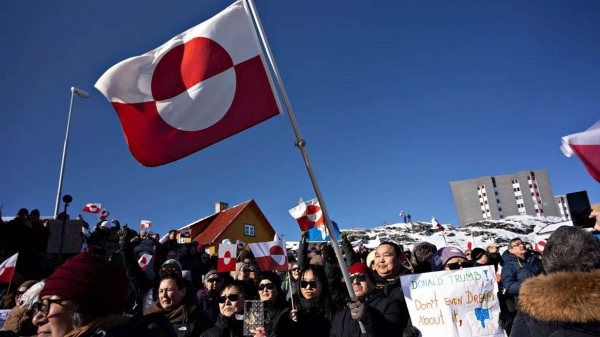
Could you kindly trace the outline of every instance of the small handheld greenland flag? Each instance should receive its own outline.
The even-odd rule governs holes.
[[[129,58],[113,66],[100,77],[95,86],[109,101],[117,112],[127,144],[134,158],[142,165],[152,167],[167,164],[187,156],[249,128],[279,114],[282,110],[266,65],[250,13],[245,1],[238,0],[217,15],[178,35],[157,48],[142,55]]]
[[[226,272],[235,271],[236,267],[236,253],[237,245],[228,243],[226,244],[221,243],[223,244],[219,244],[218,254],[218,258],[217,271],[220,272]]]
[[[18,253],[5,260],[1,265],[0,263],[0,283],[9,283],[11,282],[14,275],[17,261],[18,257]]]
[[[600,182],[600,120],[587,130],[583,132],[562,137],[562,144],[561,149],[565,156],[570,157],[574,154],[580,159],[591,176],[598,182]]]
[[[324,225],[324,217],[318,200],[319,199],[315,198],[308,201],[303,201],[295,207],[289,210],[290,215],[295,218],[299,225],[302,231],[306,231],[314,227],[318,227]]]
[[[288,271],[287,251],[285,245],[285,241],[281,240],[268,242],[254,243],[248,244],[254,255],[257,263],[262,271],[271,271],[275,270],[280,271]]]

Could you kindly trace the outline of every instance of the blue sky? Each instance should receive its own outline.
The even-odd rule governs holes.
[[[560,137],[587,129],[599,119],[600,45],[599,1],[408,2],[399,1],[279,1],[257,0],[256,4],[304,138],[319,183],[331,215],[341,228],[368,227],[399,221],[399,210],[409,212],[415,220],[429,220],[433,214],[443,223],[458,223],[449,181],[547,168],[555,195],[587,189],[593,202],[600,202],[600,189],[577,158],[566,158],[559,149]],[[135,161],[126,146],[117,115],[103,96],[92,85],[113,64],[156,48],[175,35],[215,15],[232,2],[219,0],[158,2],[109,0],[97,2],[47,1],[26,2],[13,0],[0,3],[0,24],[3,34],[0,137],[3,164],[0,170],[0,204],[4,204],[3,215],[14,215],[20,207],[39,208],[42,214],[53,214],[68,109],[71,85],[90,92],[90,99],[75,99],[63,192],[74,196],[72,216],[88,202],[100,202],[120,221],[137,227],[141,219],[150,219],[161,234],[213,213],[217,200],[235,205],[253,197],[277,231],[294,241],[299,235],[298,226],[287,212],[302,196],[306,201],[315,195],[299,151],[293,145],[294,136],[286,115],[281,115],[175,163],[155,168],[144,168]]]

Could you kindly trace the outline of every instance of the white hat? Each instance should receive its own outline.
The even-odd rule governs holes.
[[[498,247],[496,248],[501,247],[498,244],[492,241],[493,242],[489,242],[486,246],[486,250],[487,249],[491,247]]]
[[[104,227],[105,228],[110,229],[116,226],[112,223],[108,221],[103,221],[102,223],[101,221],[100,227]]]

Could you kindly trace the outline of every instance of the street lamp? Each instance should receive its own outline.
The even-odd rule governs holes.
[[[54,214],[54,218],[56,219],[58,215],[61,197],[63,179],[66,157],[67,152],[68,140],[72,110],[74,97],[75,95],[81,98],[88,98],[89,94],[83,90],[79,89],[75,87],[71,87],[71,97],[68,117],[67,124],[66,134],[64,142],[63,152],[60,172],[58,190],[56,200],[56,204]]]

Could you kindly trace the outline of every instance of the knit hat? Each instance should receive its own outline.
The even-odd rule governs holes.
[[[482,256],[486,254],[486,252],[484,249],[480,248],[474,248],[471,253],[471,255],[472,261],[476,261],[480,259]]]
[[[282,281],[281,277],[277,274],[271,271],[269,271],[262,273],[259,277],[259,283],[263,280],[268,280],[273,283],[278,290],[280,290],[281,289]]]
[[[173,259],[169,259],[164,262],[161,266],[160,273],[160,277],[163,278],[164,276],[168,275],[168,271],[163,272],[163,268],[168,267],[175,267],[176,270],[179,276],[182,277],[182,267],[181,265],[178,261]]]
[[[51,276],[47,278],[43,290],[39,293],[40,298],[54,295],[66,298],[81,306],[87,311],[100,317],[104,317],[113,314],[120,315],[124,312],[129,286],[129,281],[124,267],[104,259],[88,253],[81,253],[69,259],[62,265],[57,268]]]
[[[205,283],[207,279],[211,276],[216,274],[217,275],[221,278],[223,278],[218,274],[217,270],[211,269],[213,270],[210,270],[204,275],[202,279],[203,283]]]
[[[376,252],[375,250],[372,250],[367,256],[366,260],[368,268],[369,268],[374,261]]]
[[[359,273],[367,275],[371,281],[374,285],[376,284],[374,276],[372,270],[368,268],[365,264],[358,262],[353,264],[349,269],[348,267],[348,273],[350,274]]]
[[[499,245],[497,243],[493,242],[489,242],[486,247],[486,249],[490,248],[491,247],[499,247]]]
[[[438,271],[442,270],[447,261],[455,257],[459,257],[467,260],[467,259],[463,252],[459,249],[455,247],[445,247],[438,250],[432,257],[431,261],[432,271]]]

